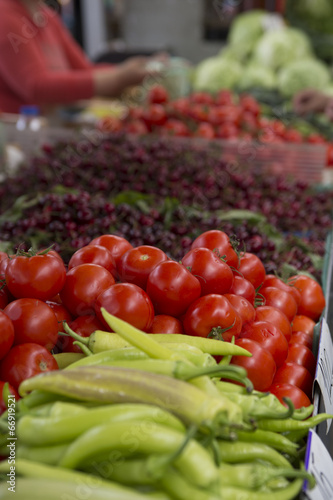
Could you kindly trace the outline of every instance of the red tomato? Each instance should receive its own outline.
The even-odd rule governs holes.
[[[211,250],[216,252],[217,256],[225,259],[228,265],[237,269],[239,265],[239,261],[238,256],[231,243],[229,238],[227,234],[222,231],[218,230],[211,230],[203,233],[194,240],[191,246],[191,249],[202,247],[207,248]]]
[[[258,102],[252,96],[248,95],[242,95],[240,99],[240,104],[242,109],[246,112],[248,112],[252,114],[257,117],[259,116],[260,112],[260,106]]]
[[[245,298],[239,295],[228,293],[224,295],[239,314],[241,318],[243,327],[248,323],[252,323],[255,319],[255,309],[253,305]]]
[[[236,125],[232,123],[227,122],[218,126],[216,132],[216,137],[223,139],[233,139],[237,138],[239,134],[239,130],[237,126]]]
[[[2,381],[0,381],[0,416],[6,411],[8,402],[7,399],[5,402],[3,392],[4,386],[6,382]],[[16,390],[9,384],[7,385],[9,385],[8,389],[10,394],[15,397],[15,401],[18,401],[20,398]],[[8,403],[12,404],[13,400],[11,399]]]
[[[178,263],[170,260],[161,263],[156,266],[149,275],[147,282],[146,290],[154,305],[156,314],[165,314],[177,317],[185,313],[190,304],[200,296],[201,292],[201,288],[199,280],[190,273],[185,267]]]
[[[231,364],[243,367],[247,370],[248,378],[252,381],[255,390],[266,392],[271,385],[276,371],[276,365],[271,353],[257,342],[247,338],[236,339],[235,344],[243,348],[252,353],[252,357],[240,356],[233,356],[231,360]]]
[[[206,122],[208,119],[209,107],[208,109],[207,105],[197,104],[193,103],[190,109],[190,111],[191,117],[195,120],[199,122]]]
[[[297,310],[297,305],[295,300],[291,294],[279,288],[271,286],[260,289],[260,294],[264,297],[265,301],[265,305],[274,307],[282,311],[287,317],[291,323],[296,314]]]
[[[258,128],[258,121],[255,115],[247,111],[243,113],[241,125],[244,130],[248,131],[253,134],[257,132]]]
[[[302,315],[300,314],[301,315],[296,315],[294,319],[293,320],[292,327],[292,331],[299,331],[310,334],[312,338],[313,337],[315,324],[317,323],[307,316]]]
[[[293,332],[290,339],[289,344],[294,344],[294,343],[298,344],[302,344],[309,348],[311,350],[312,350],[313,342],[313,338],[310,334],[300,331],[296,332]]]
[[[169,118],[165,123],[161,129],[162,133],[167,135],[171,135],[179,137],[185,137],[189,136],[189,130],[187,126],[180,120]]]
[[[124,320],[139,329],[147,332],[151,328],[154,316],[154,309],[151,301],[146,292],[136,285],[131,283],[119,283],[110,287],[101,293],[97,298],[95,302],[95,312],[100,321],[104,325],[110,330],[101,313],[100,309],[103,307],[107,312]]]
[[[142,117],[143,120],[147,126],[147,127],[151,129],[152,127],[159,126],[163,125],[166,122],[167,118],[166,111],[163,105],[159,104],[151,104],[148,108],[144,109]]]
[[[147,135],[149,131],[146,125],[143,121],[139,119],[135,119],[125,125],[125,130],[128,134]]]
[[[231,268],[211,250],[207,248],[202,248],[194,248],[185,255],[182,260],[182,265],[186,267],[199,281],[201,286],[201,295],[214,294],[224,294],[228,292],[233,282],[233,274]]]
[[[12,296],[9,291],[7,286],[5,285],[0,288],[0,309],[4,309],[9,302],[11,299],[12,301]]]
[[[295,386],[299,387],[311,400],[312,396],[312,390],[313,378],[310,373],[305,367],[295,363],[285,362],[277,371],[272,384],[281,383],[288,383]]]
[[[232,104],[233,100],[233,95],[231,91],[226,89],[222,89],[224,90],[220,90],[216,95],[215,99],[215,103],[218,105],[227,105]]]
[[[294,286],[300,291],[301,295],[301,301],[298,310],[298,314],[307,316],[314,320],[314,321],[318,320],[324,309],[326,304],[325,298],[321,287],[318,282],[311,278],[305,275],[297,275],[290,278],[288,282]]]
[[[148,94],[148,102],[151,104],[162,104],[168,102],[169,98],[167,90],[162,85],[158,84],[155,84],[149,89]]]
[[[116,133],[122,131],[123,127],[123,123],[122,120],[116,117],[112,116],[107,116],[102,118],[98,121],[97,128],[103,132],[109,132]]]
[[[249,338],[257,342],[270,352],[273,357],[277,367],[281,366],[286,360],[288,353],[288,343],[282,332],[274,324],[264,321],[255,321],[244,328],[240,335],[241,338]]]
[[[183,322],[184,329],[186,334],[194,336],[207,337],[211,335],[221,336],[226,341],[231,341],[233,336],[238,337],[241,331],[242,325],[241,318],[229,301],[223,295],[211,294],[201,297],[191,304],[185,314]]]
[[[27,298],[22,298],[13,301],[6,306],[4,312],[11,320],[13,324],[15,334],[14,345],[26,343],[34,343],[43,346],[49,351],[56,345],[58,334],[58,322],[55,314],[51,308],[44,302],[37,299]]]
[[[185,97],[181,97],[171,102],[168,107],[169,113],[173,115],[174,116],[179,116],[181,117],[188,116],[190,111],[191,105],[189,99]]]
[[[62,302],[67,309],[75,316],[94,314],[94,304],[98,296],[105,290],[115,284],[115,281],[111,273],[101,266],[94,264],[82,264],[71,269],[67,274],[65,284],[60,294]]]
[[[58,369],[57,363],[54,357],[41,345],[33,343],[26,343],[14,346],[7,354],[1,362],[0,365],[0,379],[10,383],[17,390],[22,381],[44,372]]]
[[[309,134],[309,135],[307,138],[307,142],[315,144],[326,144],[326,139],[320,135],[315,133],[311,133],[313,134]]]
[[[197,137],[205,138],[206,139],[211,139],[215,138],[215,132],[214,128],[211,124],[206,122],[203,122],[198,125],[194,135]]]
[[[229,291],[229,293],[231,293],[243,297],[249,301],[251,305],[254,305],[256,293],[255,289],[251,282],[242,277],[235,274],[233,283]]]
[[[288,319],[282,311],[274,307],[270,306],[261,306],[256,308],[256,321],[267,321],[271,323],[281,330],[281,331],[286,338],[287,342],[289,342],[291,335],[291,327],[290,323]]]
[[[193,92],[190,97],[191,102],[201,104],[211,105],[214,104],[214,98],[210,93],[202,91],[203,92]]]
[[[168,259],[167,255],[161,250],[155,247],[146,245],[144,245],[128,250],[121,258],[118,265],[119,279],[124,282],[134,283],[144,289],[146,288],[147,280],[150,273],[156,265]]]
[[[286,362],[296,363],[303,366],[308,369],[313,378],[316,370],[316,359],[312,351],[308,347],[303,344],[289,343],[289,349],[288,356]]]
[[[301,133],[298,130],[294,129],[289,129],[288,131],[287,129],[284,135],[284,139],[288,142],[298,143],[302,143],[303,141],[303,137]]]
[[[78,250],[74,253],[69,261],[68,266],[68,270],[69,270],[81,264],[90,263],[96,264],[107,269],[115,278],[117,274],[116,264],[114,259],[110,251],[104,246],[90,244]]]
[[[184,334],[184,330],[182,324],[180,320],[174,317],[167,315],[155,315],[152,326],[149,333],[179,334]]]
[[[59,332],[64,332],[63,321],[69,324],[72,320],[72,316],[68,310],[60,303],[51,301],[46,301],[47,305],[52,309],[57,319],[58,325],[58,336],[55,347],[59,350],[62,350],[62,347],[66,342],[68,338],[64,336],[59,334]]]
[[[14,342],[14,326],[10,318],[4,312],[0,311],[0,360],[8,353]]]
[[[253,253],[246,252],[241,256],[239,265],[238,270],[243,276],[246,279],[252,283],[256,290],[263,282],[266,276],[266,272],[263,264],[259,258]]]
[[[106,247],[111,253],[117,265],[121,257],[125,252],[133,247],[126,239],[119,236],[110,234],[106,234],[93,239],[89,244],[100,245]]]
[[[94,331],[99,330],[105,330],[104,326],[98,319],[95,315],[87,315],[83,316],[80,316],[73,321],[69,323],[69,327],[77,334],[82,337],[89,337]],[[73,352],[82,353],[82,351],[78,345],[73,345],[74,339],[69,337],[62,336],[62,348],[63,352]]]
[[[35,255],[31,257],[21,256],[16,256],[9,261],[5,272],[6,283],[9,290],[15,298],[35,298],[41,300],[49,300],[61,290],[65,282],[66,276],[66,269],[64,264],[60,259],[48,254],[41,255]]]
[[[265,276],[265,279],[263,284],[260,290],[260,293],[264,288],[269,287],[275,287],[283,290],[287,292],[292,294],[296,302],[297,306],[300,304],[301,299],[301,295],[297,288],[289,285],[276,276],[271,274]]]
[[[283,400],[284,396],[290,398],[296,410],[297,409],[311,405],[311,402],[307,395],[299,388],[288,383],[274,383],[268,390],[277,397],[281,403],[287,406]]]

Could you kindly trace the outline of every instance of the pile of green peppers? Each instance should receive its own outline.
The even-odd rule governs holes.
[[[333,416],[326,414],[312,416],[313,406],[296,410],[288,399],[285,406],[273,395],[254,391],[244,369],[228,364],[232,355],[250,355],[236,345],[210,339],[196,339],[170,334],[165,342],[157,336],[149,336],[103,310],[104,318],[115,333],[97,332],[87,342],[84,356],[58,354],[59,371],[46,372],[23,382],[20,387],[21,398],[16,405],[16,417],[15,500],[107,499],[214,500],[290,500],[298,497],[305,483],[310,488],[314,486],[314,478],[304,470],[303,457],[308,429]],[[0,464],[0,499],[12,498],[7,482],[11,462],[5,458]],[[8,414],[4,413],[0,420],[0,455],[8,456]],[[218,364],[212,354],[224,355]],[[75,338],[75,334],[66,325],[66,331]]]

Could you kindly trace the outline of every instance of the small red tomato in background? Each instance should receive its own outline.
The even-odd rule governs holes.
[[[14,326],[10,318],[4,312],[0,311],[0,360],[8,353],[14,342]]]
[[[229,266],[237,269],[239,265],[239,261],[238,256],[231,243],[229,238],[227,234],[222,231],[218,230],[210,230],[203,233],[196,238],[191,245],[191,249],[202,247],[215,251],[218,257],[225,257],[226,262]]]
[[[297,310],[297,305],[295,300],[291,293],[275,287],[271,286],[260,289],[260,294],[264,297],[265,301],[265,305],[274,307],[282,311],[287,317],[291,323],[296,314]]]
[[[65,284],[60,293],[61,300],[64,305],[70,312],[74,316],[86,315],[95,313],[94,304],[98,296],[105,290],[115,284],[115,281],[111,273],[101,266],[94,264],[82,264],[71,269],[67,274]]]
[[[137,119],[130,122],[131,123],[126,123],[125,126],[124,131],[125,129],[126,133],[131,134],[144,135],[149,133],[149,131],[146,125],[143,121],[144,120]]]
[[[27,298],[22,298],[13,301],[6,306],[4,312],[11,320],[13,324],[15,334],[14,341],[14,345],[26,343],[34,343],[43,346],[49,351],[55,346],[58,336],[58,322],[55,314],[51,308],[44,302],[37,299]]]
[[[114,133],[121,132],[123,128],[123,123],[121,119],[113,116],[107,116],[102,118],[98,121],[97,128],[103,132],[109,132]]]
[[[106,269],[115,277],[117,276],[117,272],[116,265],[115,261],[110,251],[106,247],[99,245],[95,245],[92,244],[85,246],[75,252],[70,259],[68,265],[68,270],[79,265],[87,263],[91,263],[102,266]]]
[[[224,89],[219,91],[218,92],[215,97],[215,103],[218,105],[227,105],[232,104],[233,100],[233,95],[231,91],[229,90]]]
[[[168,92],[167,92],[166,88],[159,84],[155,84],[149,89],[148,94],[148,102],[151,104],[162,104],[168,102],[169,98]]]
[[[5,272],[6,283],[9,290],[15,298],[35,298],[41,300],[49,300],[61,290],[65,282],[66,276],[66,269],[62,260],[47,253],[43,255],[35,255],[30,257],[22,256],[16,256],[9,261]]]
[[[242,277],[235,274],[234,277],[233,283],[229,291],[229,293],[244,297],[246,299],[250,302],[251,305],[254,305],[256,295],[256,291],[254,287],[251,282]]]
[[[186,267],[199,281],[201,286],[201,295],[214,294],[219,294],[223,295],[229,291],[233,282],[233,274],[229,265],[220,258],[211,250],[207,248],[194,248],[187,253],[182,259],[182,265]]]
[[[119,262],[118,267],[119,277],[120,281],[132,283],[144,289],[146,288],[147,280],[150,273],[156,265],[168,259],[167,255],[160,249],[152,246],[142,245],[129,250],[124,254],[122,256]]]
[[[148,106],[150,107],[145,108],[143,112],[142,118],[145,123],[149,129],[151,129],[156,126],[160,126],[164,124],[167,120],[167,116],[166,111],[163,105],[159,104],[152,104]]]
[[[244,327],[246,328],[241,333],[239,338],[248,338],[257,342],[270,352],[273,357],[277,367],[281,366],[286,360],[288,353],[288,343],[285,337],[277,327],[271,323],[264,321],[256,321]]]
[[[150,329],[150,333],[176,334],[184,334],[184,330],[182,324],[180,320],[174,317],[167,315],[156,315],[154,318],[153,323]]]
[[[231,341],[232,337],[238,338],[241,331],[242,325],[241,319],[239,315],[228,300],[223,295],[211,294],[201,297],[191,304],[185,314],[183,321],[183,325],[186,335],[205,337],[212,336],[221,337],[226,341]]]
[[[0,379],[9,383],[17,390],[22,381],[32,377],[40,373],[47,371],[57,370],[58,366],[54,357],[43,346],[33,343],[24,343],[26,344],[17,345],[12,348],[0,363]]]
[[[171,118],[165,122],[163,126],[160,130],[163,135],[170,135],[178,137],[186,137],[190,135],[189,129],[188,128],[186,124],[180,120]]]
[[[111,253],[117,265],[121,257],[125,252],[133,247],[126,239],[119,236],[110,234],[106,234],[93,239],[89,244],[100,245],[106,247]]]
[[[135,284],[129,283],[119,283],[110,287],[101,293],[97,298],[95,302],[95,311],[98,318],[107,330],[111,330],[104,319],[100,310],[103,307],[106,311],[115,316],[126,321],[137,328],[146,332],[150,330],[154,316],[154,309],[150,298],[144,290]]]
[[[301,295],[301,301],[298,308],[298,314],[307,316],[314,320],[314,321],[318,320],[324,309],[326,304],[325,298],[321,287],[318,282],[311,278],[305,275],[297,275],[291,277],[288,281],[289,284],[296,287],[299,291]]]
[[[291,337],[291,327],[290,323],[288,319],[282,311],[274,307],[270,306],[260,306],[256,308],[256,321],[266,321],[271,323],[278,327],[286,338],[288,344]]]
[[[298,387],[287,383],[274,383],[268,390],[277,397],[281,403],[287,406],[283,399],[286,397],[290,398],[296,410],[297,409],[311,405],[311,402],[307,395]]]
[[[217,127],[216,132],[216,136],[217,138],[226,139],[236,139],[239,135],[239,129],[235,124],[230,122],[225,122],[227,123],[223,123]]]
[[[295,332],[299,331],[310,334],[313,339],[313,337],[315,324],[317,324],[312,319],[306,316],[302,315],[296,315],[292,323],[292,331]]]
[[[240,356],[233,356],[231,360],[231,364],[243,367],[247,370],[248,378],[252,381],[255,390],[266,392],[271,385],[276,371],[276,365],[271,353],[257,342],[247,338],[241,338],[236,340],[235,344],[247,350],[252,353],[252,357]]]
[[[185,313],[190,304],[200,296],[201,292],[201,287],[198,279],[191,274],[185,267],[178,263],[170,260],[161,263],[156,266],[148,276],[146,291],[151,299],[157,314],[165,314],[178,317]]]
[[[208,92],[200,91],[202,92],[198,91],[197,92],[193,92],[190,97],[190,101],[193,103],[196,103],[210,105],[214,104],[214,97]]]
[[[264,266],[261,260],[253,253],[245,252],[242,256],[241,254],[240,263],[238,269],[239,273],[246,279],[252,283],[256,290],[264,281],[266,274]]]
[[[228,293],[224,295],[239,314],[241,318],[243,327],[248,323],[252,323],[255,319],[255,309],[253,305],[246,299],[242,296]]]
[[[308,369],[308,370],[313,378],[315,376],[316,366],[316,359],[312,351],[308,347],[303,344],[292,343],[291,345],[289,342],[289,349],[288,356],[285,362],[295,363],[303,366]]]
[[[311,400],[312,396],[312,392],[313,378],[308,370],[304,366],[294,363],[286,362],[280,367],[279,367],[273,380],[273,384],[282,383],[288,383],[295,386],[299,387]]]
[[[213,126],[209,123],[205,122],[199,124],[194,134],[195,137],[198,137],[208,139],[212,139],[216,137],[215,131]]]
[[[104,326],[98,319],[95,315],[88,315],[84,316],[80,316],[73,321],[69,323],[69,327],[77,334],[82,337],[89,337],[94,331],[99,330],[105,330]],[[71,337],[66,336],[62,336],[62,352],[73,352],[82,353],[81,348],[77,345],[73,345],[75,340]]]
[[[4,393],[3,395],[4,385],[7,383],[3,381],[0,381],[0,416],[6,411],[7,407],[8,401],[4,399]],[[8,385],[9,394],[10,394],[15,397],[15,399],[17,402],[20,398],[16,390],[9,384]],[[9,403],[12,404],[12,400],[10,400]]]

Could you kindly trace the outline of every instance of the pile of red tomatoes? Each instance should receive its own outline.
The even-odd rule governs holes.
[[[253,253],[235,251],[227,234],[217,229],[203,233],[193,241],[190,251],[178,262],[173,260],[157,247],[147,246],[134,247],[124,238],[110,234],[100,236],[73,254],[67,268],[58,253],[54,251],[30,252],[9,256],[1,254],[0,273],[5,282],[0,295],[0,381],[9,383],[12,393],[16,391],[23,380],[41,372],[58,368],[52,353],[81,351],[71,338],[61,335],[64,320],[78,335],[86,337],[96,330],[109,330],[100,312],[102,308],[146,332],[159,333],[174,333],[215,338],[228,342],[232,341],[252,352],[252,357],[232,357],[231,363],[244,366],[256,389],[275,393],[278,397],[289,396],[297,407],[309,405],[316,362],[311,350],[314,327],[325,306],[325,299],[320,285],[313,279],[304,275],[292,276],[287,283],[272,275],[267,275],[260,259]]]

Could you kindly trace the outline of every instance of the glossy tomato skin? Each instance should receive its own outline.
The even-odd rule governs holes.
[[[238,356],[233,356],[231,360],[231,364],[243,367],[247,370],[248,378],[252,381],[255,390],[266,392],[271,385],[276,371],[276,365],[271,353],[257,342],[251,339],[245,338],[241,338],[236,340],[235,344],[247,350],[252,353],[252,357]]]
[[[0,416],[6,411],[8,402],[4,400],[3,389],[6,382],[2,381],[0,381]],[[9,384],[9,385],[8,389],[10,394],[15,397],[15,401],[18,401],[20,398],[16,390]],[[10,402],[11,405],[12,401],[12,399]]]
[[[114,259],[117,267],[120,258],[125,252],[133,247],[126,239],[119,236],[110,234],[106,234],[93,239],[89,244],[94,244],[103,246],[107,248],[111,253]]]
[[[85,316],[80,316],[70,323],[69,326],[75,333],[82,337],[89,337],[94,331],[99,330],[105,330],[104,326],[98,319],[95,315],[87,315]],[[73,344],[75,340],[70,337],[66,337],[62,336],[62,352],[71,352],[82,353],[81,348],[77,345]]]
[[[150,298],[144,290],[136,285],[131,283],[118,283],[103,291],[97,298],[95,302],[95,310],[97,317],[106,329],[110,330],[101,313],[101,307],[111,314],[129,323],[139,329],[148,332],[151,328],[154,316],[154,309]]]
[[[246,299],[242,296],[228,293],[224,295],[239,314],[241,318],[243,327],[248,324],[251,324],[255,319],[255,309],[253,305]]]
[[[308,369],[308,370],[313,378],[315,376],[316,366],[316,359],[312,351],[308,347],[303,344],[292,343],[291,345],[289,342],[289,349],[288,356],[286,362],[295,363],[303,366]]]
[[[274,287],[279,288],[289,293],[291,293],[295,300],[297,305],[297,308],[300,303],[301,299],[301,295],[299,291],[296,287],[292,286],[289,285],[276,276],[271,274],[266,275],[266,276],[262,286],[260,290],[262,291],[264,288],[269,287]]]
[[[178,263],[170,260],[161,263],[156,266],[149,275],[147,282],[146,290],[154,306],[156,314],[165,314],[178,317],[185,313],[190,304],[196,300],[201,295],[201,288],[199,280],[190,273],[185,267]]]
[[[292,323],[292,331],[294,332],[299,331],[304,332],[310,334],[312,338],[314,333],[315,321],[308,317],[304,315],[296,315]]]
[[[49,300],[61,290],[65,282],[66,276],[66,269],[64,263],[60,259],[48,254],[38,255],[30,257],[16,256],[9,261],[5,273],[6,283],[9,290],[15,298],[35,298],[41,300]]]
[[[124,254],[122,256],[118,265],[119,279],[124,282],[132,283],[145,290],[146,288],[148,276],[157,264],[168,260],[167,255],[161,250],[155,247],[146,245],[142,245],[129,250]]]
[[[50,301],[46,301],[47,305],[52,309],[57,319],[58,325],[58,337],[55,346],[55,350],[52,352],[57,352],[62,351],[62,346],[68,342],[69,337],[65,336],[59,334],[59,332],[64,332],[64,328],[63,324],[65,321],[68,325],[73,319],[71,313],[61,304],[57,302]]]
[[[167,90],[162,85],[158,84],[155,84],[149,89],[148,94],[148,102],[152,104],[163,104],[167,102],[168,102],[169,98]]]
[[[155,315],[152,325],[150,329],[150,333],[176,334],[184,334],[184,330],[182,324],[180,320],[174,317],[167,315]]]
[[[106,269],[115,277],[117,276],[117,272],[116,265],[115,261],[111,253],[107,248],[100,245],[94,245],[90,244],[81,248],[74,253],[69,261],[68,266],[68,270],[79,265],[87,263],[91,263],[102,266]]]
[[[200,235],[192,242],[191,249],[202,247],[215,251],[218,257],[225,257],[226,262],[229,266],[237,269],[239,264],[238,256],[233,247],[227,234],[222,231],[218,230],[210,230],[205,232]]]
[[[254,305],[256,295],[256,291],[254,287],[251,282],[242,277],[235,274],[234,277],[233,283],[229,291],[229,293],[241,296],[248,300],[250,304]]]
[[[61,300],[64,305],[70,312],[74,316],[86,315],[95,313],[94,303],[99,295],[105,290],[115,284],[115,281],[111,273],[101,266],[94,264],[82,264],[68,271],[64,287],[60,293]]]
[[[277,371],[272,384],[283,383],[288,383],[295,386],[299,387],[311,400],[312,396],[312,390],[313,378],[310,373],[305,367],[295,363],[285,362]]]
[[[201,295],[214,294],[226,294],[230,289],[233,282],[233,274],[229,265],[222,260],[211,250],[207,248],[202,248],[198,247],[191,250],[182,258],[182,265],[186,267],[199,281],[201,286]]]
[[[277,367],[281,366],[285,361],[288,355],[288,343],[285,337],[277,327],[271,323],[264,321],[255,321],[244,328],[240,335],[241,338],[248,338],[257,342],[270,352],[273,357]]]
[[[0,309],[4,309],[8,303],[12,300],[12,297],[9,291],[8,292],[8,288],[5,284],[0,290]]]
[[[297,304],[292,294],[280,288],[270,286],[260,290],[260,294],[264,297],[265,301],[265,305],[275,307],[283,312],[291,323],[297,312]]]
[[[0,363],[0,379],[9,382],[17,391],[22,381],[44,372],[47,371],[58,370],[58,366],[55,359],[43,346],[33,343],[27,343],[14,346]]]
[[[292,332],[291,338],[289,342],[289,344],[293,344],[294,343],[298,344],[302,344],[309,348],[311,350],[312,350],[313,344],[313,339],[312,335],[304,332]]]
[[[0,311],[0,360],[8,353],[14,342],[14,326],[10,318],[4,312]]]
[[[277,397],[281,403],[287,406],[283,399],[286,397],[290,398],[296,410],[300,408],[310,406],[311,402],[307,395],[298,387],[287,383],[274,383],[268,390]]]
[[[240,264],[238,268],[239,273],[246,279],[251,282],[256,290],[264,281],[266,274],[264,266],[260,259],[254,254],[249,252],[245,252],[240,259]]]
[[[223,295],[212,294],[201,297],[191,304],[185,314],[183,321],[184,330],[187,335],[206,337],[214,332],[211,331],[216,329],[218,334],[220,334],[225,341],[231,341],[232,337],[238,338],[241,331],[242,325],[241,319],[239,315],[228,300]],[[227,330],[223,332],[220,330]]]
[[[52,309],[44,302],[37,299],[27,298],[22,298],[13,301],[5,307],[4,312],[11,320],[13,324],[15,334],[14,345],[26,343],[34,343],[43,346],[50,351],[56,344],[58,336],[58,321]]]
[[[291,325],[288,319],[284,313],[280,310],[274,307],[270,306],[260,306],[256,308],[256,321],[266,321],[271,323],[278,327],[286,338],[287,342],[289,343],[291,336]]]
[[[303,275],[297,275],[290,278],[289,283],[296,287],[299,291],[301,295],[301,301],[298,308],[298,314],[307,316],[311,318],[312,320],[317,321],[322,313],[325,307],[326,303],[322,288],[315,280],[307,276]]]

